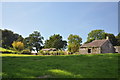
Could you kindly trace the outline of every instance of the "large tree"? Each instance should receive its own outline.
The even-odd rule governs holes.
[[[68,51],[72,52],[72,53],[80,51],[79,50],[79,48],[81,44],[80,43],[82,42],[82,38],[78,35],[76,35],[70,34],[68,38]]]
[[[0,47],[2,47],[2,30],[0,28]]]
[[[1,41],[0,42],[2,42],[2,46],[3,48],[7,48],[12,47],[12,46],[13,41],[16,41],[20,35],[13,32],[13,31],[5,29],[5,30],[0,30],[1,31],[2,31],[2,39],[0,39]],[[21,37],[22,37],[22,36],[21,35]]]
[[[88,35],[87,40],[88,41],[84,43],[87,43],[92,42],[94,40],[98,40],[105,39],[105,34],[104,30],[92,30]]]
[[[109,37],[110,42],[114,45],[112,46],[116,46],[117,44],[117,40],[115,36],[114,35],[114,34],[109,33],[105,33],[104,30],[92,30],[88,35],[87,40],[88,41],[84,43],[88,43],[94,41],[92,40],[97,40],[106,39],[106,37]]]
[[[105,38],[108,37],[113,46],[116,46],[117,44],[117,40],[115,36],[114,35],[114,34],[109,33],[105,33]]]
[[[116,36],[117,42],[117,46],[120,46],[120,33]]]
[[[92,30],[88,35],[88,39],[87,37],[88,40],[93,38],[94,39],[99,40],[100,39],[104,39],[105,38],[105,34],[104,30]]]
[[[20,35],[19,35],[16,41],[20,41],[23,42],[24,40],[24,38]]]
[[[35,47],[37,51],[37,52],[41,49],[43,42],[44,39],[43,36],[41,36],[40,32],[36,31],[33,32],[33,33],[28,36],[30,37],[26,37],[24,40],[25,47],[31,50],[33,50],[33,47]]]
[[[52,48],[61,49],[65,49],[67,45],[67,41],[63,40],[62,41],[62,36],[59,35],[59,34],[55,34],[51,36],[50,36],[48,40],[45,41],[45,46],[44,44],[45,48]]]

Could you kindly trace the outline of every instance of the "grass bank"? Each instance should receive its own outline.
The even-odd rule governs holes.
[[[41,56],[27,55],[9,54],[2,54],[2,74],[3,78],[117,78],[118,76],[118,55],[120,54],[114,54],[110,53],[112,54],[100,54],[92,55],[94,54],[88,55],[70,55],[52,56]]]

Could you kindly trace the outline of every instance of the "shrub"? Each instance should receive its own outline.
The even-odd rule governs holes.
[[[66,53],[63,51],[52,51],[51,54],[54,55],[64,55]]]
[[[58,51],[59,55],[64,55],[66,53],[63,51]]]
[[[12,44],[12,45],[15,50],[22,51],[24,48],[24,44],[22,42],[18,41],[14,41]]]
[[[49,52],[50,51],[45,51],[44,54],[46,55],[50,55]]]
[[[41,50],[37,53],[40,55],[50,55],[50,52],[48,51],[43,51]]]
[[[49,53],[50,55],[54,55],[54,51],[50,51]]]
[[[44,51],[40,50],[38,54],[41,55],[39,54],[46,55],[64,55],[66,53],[63,51]]]
[[[75,54],[80,54],[80,52],[75,52]]]
[[[24,49],[26,50],[22,50],[21,53],[22,54],[31,54],[30,50],[28,49]]]
[[[57,55],[57,51],[53,51],[53,55]]]
[[[44,51],[42,50],[41,49],[38,53],[38,55],[44,55]]]

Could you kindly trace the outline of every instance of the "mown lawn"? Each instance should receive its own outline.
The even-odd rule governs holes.
[[[72,55],[54,56],[32,56],[12,54],[2,54],[2,77],[5,78],[117,78],[118,76],[118,55],[120,54],[114,54],[110,53],[112,54],[108,54],[86,55]]]

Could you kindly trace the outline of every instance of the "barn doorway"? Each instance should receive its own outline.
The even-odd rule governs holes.
[[[91,53],[91,49],[88,49],[88,53]]]

